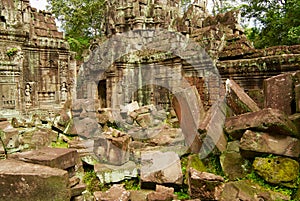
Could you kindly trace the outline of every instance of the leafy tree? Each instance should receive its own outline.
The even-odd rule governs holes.
[[[229,1],[227,0],[211,0],[212,2],[213,8],[212,10],[213,14],[223,13],[233,9],[235,8],[234,4],[237,2],[234,0]]]
[[[105,0],[46,0],[50,6],[48,8],[55,16],[61,23],[66,35],[68,41],[72,50],[78,52],[78,59],[80,59],[82,55],[84,49],[88,48],[90,39],[100,37],[102,36],[102,32],[101,32],[104,20]]]
[[[242,8],[242,16],[247,19],[254,18],[257,26],[251,29],[247,29],[247,34],[250,40],[252,40],[257,48],[261,48],[278,45],[292,45],[300,43],[300,0],[263,0],[265,1],[257,0],[243,0],[244,4]]]

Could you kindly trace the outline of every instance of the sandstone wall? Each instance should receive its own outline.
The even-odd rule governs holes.
[[[10,0],[5,0],[0,3],[1,10],[0,19],[0,74],[1,78],[0,85],[0,108],[7,109],[21,109],[48,108],[61,107],[62,103],[72,96],[74,90],[76,63],[67,43],[63,36],[63,33],[58,31],[54,18],[50,13],[43,11],[38,11],[30,6],[29,1],[23,0],[16,1]]]
[[[104,31],[108,39],[104,42],[94,45],[95,49],[83,67],[84,70],[98,69],[97,73],[89,73],[101,75],[97,78],[90,78],[99,85],[90,83],[81,89],[83,97],[102,98],[102,106],[111,107],[112,99],[117,99],[113,95],[113,89],[124,76],[130,75],[130,80],[135,80],[135,94],[120,95],[128,92],[129,85],[118,87],[121,102],[126,103],[136,100],[143,104],[148,104],[151,99],[157,104],[163,101],[151,96],[159,96],[170,92],[159,91],[150,86],[138,91],[138,80],[146,80],[145,76],[139,75],[138,70],[143,66],[154,69],[160,65],[183,73],[176,78],[180,81],[183,77],[189,84],[196,86],[204,102],[209,106],[214,99],[210,99],[212,94],[217,94],[214,89],[221,86],[217,79],[208,81],[202,72],[210,69],[209,65],[202,59],[201,64],[194,64],[190,65],[187,56],[193,56],[194,52],[188,52],[189,48],[177,44],[181,42],[186,45],[191,44],[202,47],[210,57],[209,62],[217,67],[223,82],[228,78],[234,79],[246,91],[251,93],[258,103],[262,99],[263,79],[285,72],[295,71],[299,69],[300,46],[282,47],[274,47],[262,50],[255,49],[244,33],[244,29],[240,24],[240,11],[232,11],[212,17],[206,9],[206,1],[195,1],[185,11],[181,9],[180,1],[124,0],[122,1],[111,1],[107,3]],[[161,30],[175,33],[168,38],[164,36],[154,43],[152,34]],[[166,52],[157,57],[155,61],[151,59],[156,57],[155,51]],[[164,76],[166,72],[156,72],[156,76]],[[169,95],[162,95],[167,100]],[[184,51],[186,56],[179,55]],[[173,39],[178,36],[180,40]],[[141,51],[137,55],[135,51]],[[154,52],[151,57],[151,51]]]

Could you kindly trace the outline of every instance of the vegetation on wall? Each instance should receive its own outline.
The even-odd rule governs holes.
[[[242,21],[249,23],[243,23],[246,29],[246,34],[253,43],[256,48],[262,48],[279,45],[291,45],[300,44],[300,1],[296,0],[268,0],[264,1],[258,0],[206,0],[206,6],[211,8],[211,12],[214,14],[223,13],[233,9],[240,9],[242,13]],[[85,49],[88,49],[91,39],[102,37],[104,35],[101,31],[104,25],[105,17],[105,11],[106,5],[104,0],[47,0],[50,6],[48,8],[56,17],[61,23],[72,50],[78,53],[77,59],[82,59],[82,55]],[[191,0],[182,0],[182,6],[185,7],[194,2]]]
[[[6,53],[9,58],[10,58],[16,55],[18,51],[18,49],[16,48],[10,48],[9,51],[8,49]]]

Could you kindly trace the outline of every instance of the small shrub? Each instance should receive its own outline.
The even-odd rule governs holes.
[[[8,49],[6,53],[8,57],[12,57],[17,54],[18,50],[17,48],[10,48],[9,51]]]
[[[139,179],[133,179],[129,180],[126,180],[121,183],[124,185],[124,186],[126,190],[140,190],[141,188],[139,181]]]
[[[94,171],[87,171],[89,172],[85,172],[85,174],[83,178],[83,182],[87,185],[87,189],[90,193],[94,193],[95,191],[99,191],[103,190],[104,191],[108,189],[104,189],[104,184],[101,183],[96,174]]]

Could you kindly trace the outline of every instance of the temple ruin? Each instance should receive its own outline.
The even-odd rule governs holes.
[[[76,62],[62,33],[57,30],[54,18],[51,14],[45,11],[38,11],[30,6],[29,1],[22,0],[18,1],[4,0],[1,4],[1,59],[1,95],[0,108],[7,109],[25,110],[61,108],[62,104],[68,99],[81,98],[90,98],[99,100],[99,106],[103,108],[123,105],[137,100],[142,106],[152,103],[168,109],[172,103],[172,87],[176,81],[168,80],[172,77],[177,77],[188,84],[196,87],[204,103],[208,106],[217,99],[220,93],[217,88],[228,78],[234,79],[263,107],[262,92],[264,79],[285,72],[290,72],[299,69],[299,58],[300,46],[281,46],[258,50],[248,41],[241,26],[238,11],[233,11],[215,16],[211,16],[206,9],[206,1],[196,1],[187,8],[183,8],[180,1],[128,0],[107,2],[103,30],[108,42],[119,36],[129,40],[123,42],[117,41],[113,44],[106,44],[95,40],[91,47],[91,54],[81,68],[78,84],[76,86]],[[145,80],[149,71],[152,78],[148,83],[142,83],[138,80]],[[196,60],[189,61],[195,52],[199,56]],[[147,73],[140,75],[142,69],[148,69]],[[207,70],[212,72],[213,76],[204,74]],[[116,103],[111,103],[117,96],[120,100]],[[170,76],[168,70],[172,70],[174,74]],[[162,37],[158,35],[163,29]],[[195,51],[187,54],[189,49]],[[157,44],[154,40],[161,40]],[[204,53],[199,47],[204,48]],[[113,91],[117,87],[119,91]]]
[[[2,0],[0,6],[0,35],[1,39],[0,44],[0,52],[1,56],[0,61],[0,109],[12,109],[20,111],[29,111],[37,109],[43,109],[52,110],[60,108],[65,101],[72,98],[76,75],[76,62],[67,42],[64,38],[63,33],[58,31],[54,18],[51,13],[44,11],[40,11],[30,6],[29,0]]]
[[[206,1],[196,1],[188,7],[182,7],[181,0],[107,0],[102,33],[106,36],[91,42],[90,53],[81,67],[77,64],[67,42],[57,29],[54,18],[50,13],[32,8],[27,0],[2,0],[0,18],[0,96],[0,200],[73,200],[79,201],[102,200],[111,201],[122,200],[126,201],[213,200],[227,201],[236,200],[300,200],[300,69],[300,45],[274,47],[258,50],[248,41],[240,24],[238,10],[212,17],[206,10]]]
[[[142,105],[153,103],[167,108],[171,103],[170,95],[173,89],[167,88],[173,84],[168,71],[172,71],[172,76],[179,80],[184,79],[189,85],[196,86],[203,102],[208,106],[218,98],[220,91],[216,90],[228,77],[237,81],[251,97],[255,99],[260,106],[264,107],[262,90],[264,79],[285,72],[291,72],[299,69],[299,56],[300,46],[285,46],[273,47],[261,50],[255,49],[244,33],[244,30],[240,24],[240,18],[238,10],[215,16],[211,16],[206,9],[206,1],[195,1],[186,10],[182,9],[181,1],[167,1],[125,0],[123,1],[110,1],[107,5],[105,22],[103,31],[108,39],[103,42],[94,42],[91,47],[92,52],[88,60],[83,66],[79,79],[83,77],[77,86],[78,97],[83,98],[99,99],[101,107],[119,107],[123,104],[125,105],[133,101],[137,101]],[[197,61],[189,61],[195,54],[201,54]],[[204,48],[205,53],[200,51],[196,52],[197,46]],[[150,80],[148,84],[139,82],[139,80],[148,80],[147,75]],[[118,98],[119,103],[111,103]],[[213,65],[218,68],[215,73]],[[205,75],[208,71],[213,73]]]

